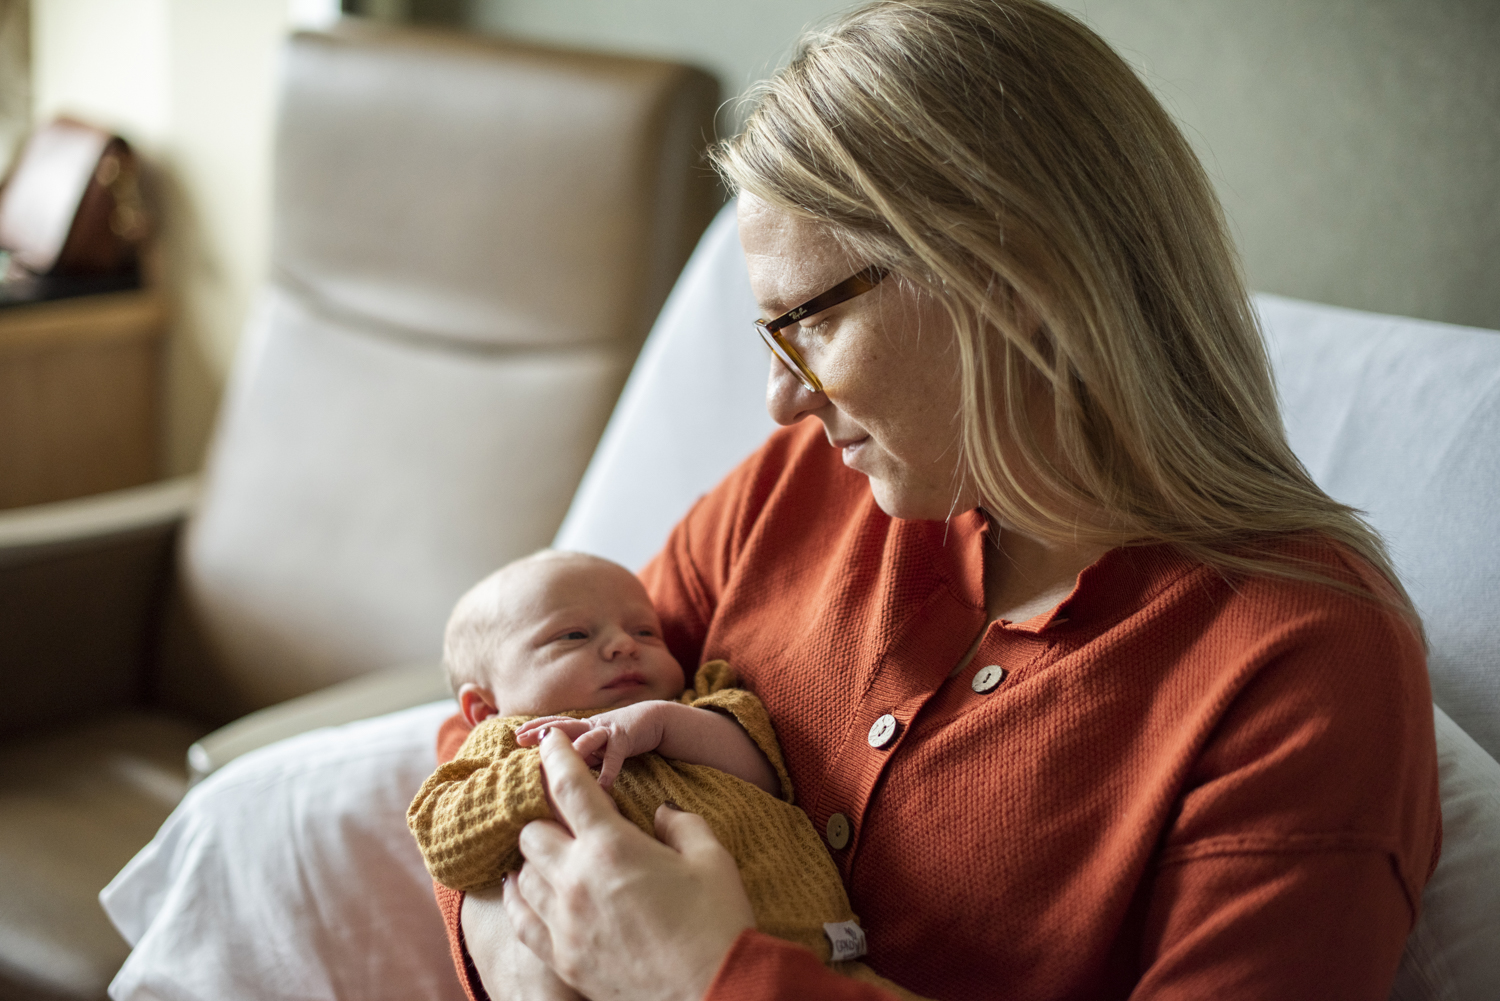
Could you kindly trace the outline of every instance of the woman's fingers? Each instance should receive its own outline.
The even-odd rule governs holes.
[[[684,812],[674,804],[664,803],[657,808],[654,820],[657,840],[681,854],[687,863],[698,870],[708,882],[723,886],[739,883],[739,870],[734,858],[717,838],[704,818],[696,814]],[[748,927],[755,925],[755,916],[748,899],[742,892],[726,894],[723,905],[726,919]]]
[[[471,958],[493,1001],[581,1001],[581,996],[567,987],[519,936],[504,899],[503,886],[491,889],[466,893],[461,907],[460,923]],[[544,949],[547,941],[537,940]]]
[[[577,837],[586,831],[597,826],[625,823],[620,817],[607,793],[603,791],[569,740],[559,732],[552,732],[541,742],[540,749],[544,778],[555,815]],[[525,839],[527,831],[538,825],[528,825],[522,832],[522,853],[530,860],[532,856]]]
[[[502,898],[506,915],[516,937],[539,958],[550,966],[552,962],[553,949],[549,928],[526,899],[519,886],[518,873],[512,873],[505,878]]]
[[[733,858],[718,840],[706,821],[699,815],[685,812],[672,803],[663,803],[658,807],[654,820],[657,839],[695,862],[714,856],[722,856],[734,867]]]
[[[545,925],[552,920],[555,909],[556,894],[552,886],[534,865],[526,865],[519,871],[506,877],[506,885],[514,884],[520,900],[530,909],[535,917]]]
[[[561,823],[539,820],[527,824],[518,835],[518,846],[526,862],[535,862],[544,869],[563,856],[575,841],[573,834]],[[558,808],[553,805],[554,814],[559,813]]]

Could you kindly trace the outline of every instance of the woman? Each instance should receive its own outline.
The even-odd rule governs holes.
[[[644,574],[679,660],[729,659],[771,710],[803,807],[826,839],[868,933],[870,966],[912,991],[939,998],[1385,997],[1438,849],[1437,777],[1420,627],[1375,534],[1311,482],[1283,439],[1267,362],[1218,208],[1200,166],[1165,113],[1119,58],[1078,22],[1036,0],[883,0],[814,36],[764,91],[742,134],[716,151],[720,168],[740,191],[741,235],[773,360],[767,406],[784,428],[688,515]],[[526,996],[517,978],[539,962],[590,998],[882,997],[820,968],[808,953],[753,932],[738,875],[697,818],[662,809],[656,843],[616,819],[562,739],[549,738],[543,765],[564,821],[526,829],[527,866],[498,899],[466,901],[460,920],[480,976],[496,996]],[[460,902],[444,899],[457,946]]]

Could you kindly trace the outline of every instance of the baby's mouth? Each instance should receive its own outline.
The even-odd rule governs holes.
[[[615,690],[629,687],[645,685],[648,681],[642,673],[632,671],[623,673],[604,686],[605,690]]]

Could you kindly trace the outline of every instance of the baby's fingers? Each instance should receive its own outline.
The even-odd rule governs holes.
[[[609,744],[604,750],[603,759],[600,766],[599,782],[601,786],[607,789],[611,787],[621,768],[627,756],[620,741],[616,741]]]
[[[609,743],[610,737],[609,730],[602,728],[594,728],[576,739],[574,743],[574,749],[585,761],[590,768],[601,766],[603,758],[603,752]],[[607,786],[601,776],[601,784]]]
[[[551,725],[562,723],[575,723],[581,721],[573,717],[560,715],[542,715],[523,723],[517,728],[517,732],[538,729]]]
[[[601,728],[592,728],[575,738],[573,744],[575,751],[586,760],[594,756],[609,743],[610,737],[608,730]]]
[[[572,717],[554,716],[541,716],[521,724],[516,730],[517,737],[524,735],[534,735],[549,726],[571,721]]]
[[[539,745],[543,733],[549,729],[556,729],[573,741],[593,728],[589,722],[568,717],[550,716],[528,721],[516,730],[516,739],[519,746],[527,747]]]

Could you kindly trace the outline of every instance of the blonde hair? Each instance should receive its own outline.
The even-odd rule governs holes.
[[[1318,533],[1349,548],[1389,578],[1394,595],[1377,597],[1417,621],[1379,537],[1356,513],[1318,488],[1286,442],[1268,360],[1219,205],[1197,159],[1170,117],[1120,57],[1079,21],[1039,0],[878,0],[805,37],[791,63],[751,94],[755,105],[740,135],[714,148],[714,162],[730,184],[781,209],[817,220],[858,258],[879,265],[943,304],[954,323],[962,385],[961,466],[988,510],[1024,531],[1045,538],[1111,545],[1165,542],[1222,571],[1314,579],[1357,594],[1370,592],[1278,549],[1276,540],[1290,533]],[[1040,436],[1026,412],[1037,385],[1048,389],[1053,419]]]

